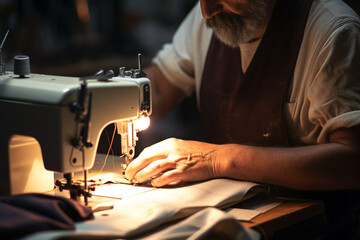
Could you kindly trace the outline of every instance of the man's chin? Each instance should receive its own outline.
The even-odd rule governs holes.
[[[216,30],[214,30],[215,36],[223,43],[228,46],[232,48],[236,48],[239,47],[240,44],[251,42],[251,41],[253,38],[254,34],[249,35],[244,33],[240,34],[232,34],[220,32]]]
[[[215,31],[215,36],[223,43],[228,46],[232,48],[236,48],[239,47],[240,42],[235,41],[223,36],[218,34]]]

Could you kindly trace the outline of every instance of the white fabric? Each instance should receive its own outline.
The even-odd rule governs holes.
[[[360,20],[355,12],[340,0],[314,0],[304,34],[304,39],[301,47],[292,82],[290,87],[288,100],[284,107],[284,116],[292,142],[296,144],[311,144],[328,142],[328,133],[340,127],[352,127],[360,124]],[[171,44],[166,44],[153,60],[172,84],[180,88],[189,96],[195,89],[198,97],[206,54],[212,34],[212,30],[206,27],[201,11],[199,2],[192,10],[177,31]],[[260,41],[249,44],[244,44],[239,47],[242,52],[243,71],[245,72],[253,56]]]
[[[195,239],[199,240],[216,239],[241,240],[260,240],[260,234],[252,229],[247,229],[242,226],[240,222],[230,215],[222,211],[215,208],[207,208],[202,210],[188,218],[164,230],[140,239],[145,240],[158,239],[156,240],[168,239],[186,239],[190,240]]]
[[[261,235],[254,230],[243,227],[240,222],[228,214],[215,208],[206,208],[186,219],[165,229],[151,234],[144,237],[139,237],[135,238],[144,240],[151,239],[161,240],[166,239],[166,240],[185,239],[191,240],[195,239],[199,240],[204,239],[217,239],[240,240],[260,240]],[[112,239],[119,238],[119,234],[114,231],[110,233],[108,232],[99,230],[85,231],[81,233],[74,231],[60,231],[39,232],[28,236],[22,239],[24,240],[55,239],[69,238],[74,239]]]
[[[62,237],[70,237],[73,239],[81,238],[92,239],[97,237],[128,238],[136,237],[156,231],[161,227],[173,221],[182,219],[190,216],[208,207],[212,207],[225,208],[247,199],[261,192],[265,191],[264,187],[255,183],[238,181],[229,179],[213,179],[203,182],[195,183],[181,187],[167,188],[161,188],[125,198],[121,200],[115,200],[110,202],[106,202],[105,205],[114,205],[111,209],[94,213],[94,219],[76,223],[76,230],[72,231],[52,231],[35,233],[24,238],[24,240],[41,239],[58,239]],[[215,215],[206,213],[195,218],[195,222],[191,221],[186,223],[187,231],[183,232],[183,227],[178,228],[179,234],[186,234],[198,232],[197,234],[204,233],[210,230],[211,220],[208,216],[213,216]],[[221,220],[217,212],[218,217],[214,219],[214,225]],[[198,225],[200,221],[204,221],[205,225]],[[174,229],[171,229],[172,234],[175,234]],[[191,227],[191,223],[196,224]],[[203,216],[203,220],[199,219]]]

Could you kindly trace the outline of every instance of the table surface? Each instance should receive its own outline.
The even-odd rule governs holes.
[[[323,214],[323,202],[319,200],[315,200],[309,201],[310,200],[292,199],[284,199],[284,202],[278,206],[264,213],[257,216],[250,221],[246,222],[242,221],[242,225],[248,228],[252,228],[259,231],[263,234],[270,238],[275,232],[290,226],[294,225],[303,221]]]

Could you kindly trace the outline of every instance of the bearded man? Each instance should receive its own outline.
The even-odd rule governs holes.
[[[354,11],[340,0],[202,0],[193,9],[178,29],[171,44],[166,44],[153,60],[153,65],[145,70],[153,85],[153,117],[163,117],[179,100],[196,92],[199,109],[202,115],[206,141],[187,141],[173,138],[165,140],[145,149],[126,169],[126,178],[140,183],[152,178],[153,186],[160,187],[176,181],[190,182],[222,177],[263,183],[298,190],[360,190],[360,18]]]
[[[153,186],[160,187],[176,181],[190,182],[222,177],[270,184],[278,192],[292,192],[323,198],[328,194],[335,207],[339,210],[338,190],[360,190],[360,18],[352,9],[340,0],[200,0],[180,26],[175,35],[171,44],[166,44],[153,60],[153,65],[145,70],[152,82],[153,100],[153,117],[158,118],[165,115],[177,102],[195,91],[199,110],[202,116],[206,142],[168,139],[146,148],[127,168],[126,177],[131,181],[140,183],[150,179]],[[341,197],[341,206],[348,203]]]

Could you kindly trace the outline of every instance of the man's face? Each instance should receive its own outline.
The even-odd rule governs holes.
[[[202,13],[206,21],[207,26],[213,28],[215,33],[220,40],[231,47],[238,47],[240,43],[244,43],[249,42],[254,39],[255,35],[256,34],[265,27],[272,11],[273,0],[201,0],[201,5]]]

